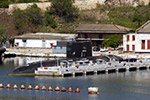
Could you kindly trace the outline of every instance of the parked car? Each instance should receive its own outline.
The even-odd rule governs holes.
[[[93,49],[93,51],[100,51],[100,48],[97,46],[96,45]]]
[[[105,48],[100,48],[101,53],[102,52],[104,52],[108,51],[108,48],[107,48],[103,47]]]

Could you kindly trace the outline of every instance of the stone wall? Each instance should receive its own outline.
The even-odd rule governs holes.
[[[97,4],[107,4],[119,6],[124,5],[138,6],[139,5],[147,5],[150,1],[150,0],[75,0],[74,5],[80,9],[90,9],[95,8]],[[11,13],[15,8],[21,8],[19,9],[23,10],[32,5],[34,4],[32,3],[20,3],[16,4],[10,4],[9,7],[8,11]],[[39,3],[34,3],[38,5],[37,6],[43,10],[46,10],[47,7],[51,6],[51,2],[43,2]]]
[[[75,0],[75,1],[74,5],[80,9],[90,9],[95,8],[97,4],[105,4],[105,1],[107,0]]]
[[[40,3],[24,3],[10,4],[9,7],[8,12],[11,13],[15,10],[14,9],[18,8],[22,10],[24,10],[34,4],[35,4],[40,8],[43,10],[46,10],[46,8],[51,6],[51,2],[42,2]]]

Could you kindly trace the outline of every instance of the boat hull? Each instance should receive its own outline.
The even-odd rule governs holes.
[[[98,92],[96,91],[88,91],[88,94],[98,94]]]
[[[96,87],[89,87],[88,89],[88,93],[91,94],[97,94],[98,92],[98,88]]]

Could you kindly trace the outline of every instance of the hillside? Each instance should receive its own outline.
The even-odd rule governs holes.
[[[135,7],[141,5],[148,5],[150,1],[150,0],[74,0],[74,5],[81,9],[90,9],[95,8],[97,4],[101,4],[99,5],[105,4],[118,6],[122,6],[126,5]],[[0,0],[0,7],[3,7],[8,8],[9,4],[20,3],[25,3],[40,2],[48,2],[53,0]]]
[[[75,30],[79,23],[80,24],[84,24],[88,23],[89,24],[93,24],[97,23],[102,24],[112,23],[131,28],[135,30],[148,20],[150,20],[150,4],[146,5],[141,5],[136,7],[130,6],[132,5],[113,6],[109,4],[101,4],[96,4],[96,8],[88,9],[79,9],[75,7],[77,6],[73,6],[73,8],[68,8],[64,10],[63,7],[59,9],[60,11],[61,14],[58,13],[56,14],[57,11],[53,11],[60,6],[56,7],[50,9],[50,7],[44,11],[35,4],[34,5],[27,8],[28,9],[20,10],[18,9],[14,11],[11,15],[7,13],[7,10],[1,11],[0,22],[0,33],[1,31],[0,38],[1,42],[5,42],[14,36],[31,32],[45,32],[72,33],[76,33]],[[61,13],[62,9],[63,13]],[[113,0],[110,1],[113,2]],[[88,0],[91,1],[93,0]],[[121,1],[123,0],[118,0]]]

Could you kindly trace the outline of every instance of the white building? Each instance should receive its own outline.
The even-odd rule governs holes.
[[[123,51],[128,52],[140,52],[138,53],[143,52],[150,52],[150,21],[147,21],[146,23],[136,30],[136,32],[134,33],[125,34],[123,37]]]
[[[16,47],[21,48],[51,48],[54,46],[52,45],[57,45],[57,41],[61,41],[65,40],[66,41],[70,41],[74,39],[75,37],[75,35],[73,34],[66,34],[50,33],[30,33],[28,34],[21,35],[19,36],[15,36],[14,39],[14,43]]]

